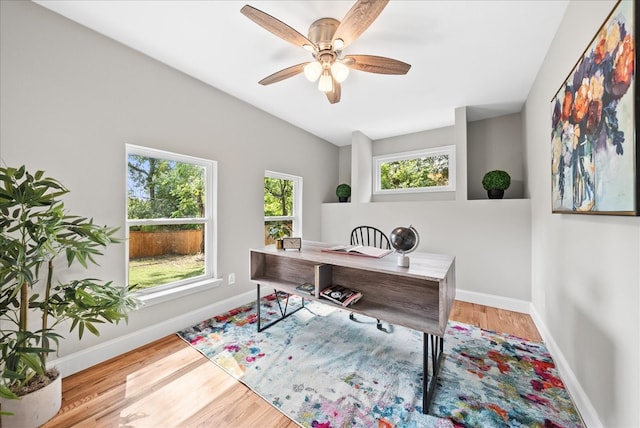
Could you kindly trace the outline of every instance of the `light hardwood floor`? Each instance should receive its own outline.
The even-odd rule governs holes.
[[[63,397],[62,408],[56,417],[46,424],[44,428],[63,427],[231,427],[237,428],[252,427],[294,428],[296,424],[242,384],[235,380],[175,335],[171,335],[152,343],[63,379]],[[465,302],[455,301],[450,319],[509,334],[535,341],[542,341],[532,319],[527,315]]]

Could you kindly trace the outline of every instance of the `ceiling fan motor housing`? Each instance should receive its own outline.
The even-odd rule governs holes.
[[[309,29],[308,39],[318,46],[318,50],[321,52],[327,50],[332,50],[332,45],[333,37],[340,23],[339,21],[333,18],[321,18],[312,23]]]

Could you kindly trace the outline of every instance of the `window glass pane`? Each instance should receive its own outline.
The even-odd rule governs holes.
[[[264,180],[264,216],[290,216],[294,215],[293,210],[293,180],[279,178],[265,177]]]
[[[265,171],[264,186],[264,235],[265,245],[269,245],[274,244],[276,240],[285,237],[302,236],[302,223],[301,219],[302,199],[302,177],[271,171]]]
[[[190,224],[186,225],[134,226],[129,228],[129,284],[139,284],[139,289],[149,288],[198,276],[205,275],[204,224]]]
[[[425,192],[450,192],[455,191],[456,168],[455,161],[455,146],[451,145],[408,152],[377,156],[373,158],[374,178],[373,194],[395,194]]]
[[[436,155],[424,157],[384,162],[380,164],[380,177],[381,189],[393,189],[420,188],[449,185],[449,155]]]
[[[129,284],[138,284],[141,291],[152,298],[155,291],[186,286],[191,284],[206,285],[215,279],[215,238],[217,227],[215,223],[217,165],[214,161],[127,144],[127,245],[128,249],[127,278]]]
[[[203,218],[205,211],[205,196],[204,189],[205,171],[204,167],[192,164],[138,155],[130,154],[128,158],[128,219],[186,218]]]

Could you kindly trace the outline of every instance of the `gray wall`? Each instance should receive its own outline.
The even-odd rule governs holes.
[[[334,200],[338,173],[338,148],[331,144],[105,37],[32,3],[1,1],[0,47],[0,159],[5,166],[26,164],[31,170],[41,169],[64,183],[72,191],[66,201],[71,212],[94,217],[98,223],[125,228],[125,144],[130,143],[218,161],[218,272],[223,279],[230,272],[236,272],[236,285],[223,284],[214,289],[142,309],[132,315],[129,326],[105,326],[100,339],[89,337],[80,344],[71,334],[61,345],[62,356],[98,343],[129,334],[254,289],[249,280],[249,248],[263,245],[263,179],[265,169],[302,176],[304,180],[303,225],[305,239],[320,239],[320,203]],[[125,276],[125,246],[111,246],[101,261],[101,268],[95,268],[88,275],[123,283]]]
[[[511,178],[511,185],[505,192],[504,198],[513,199],[524,197],[524,147],[521,120],[521,114],[517,113],[490,119],[476,121],[468,123],[468,199],[487,199],[487,194],[482,185],[482,179],[486,172],[498,169],[507,171]]]
[[[379,228],[387,234],[396,227],[413,225],[421,235],[418,251],[450,254],[456,257],[456,273],[457,299],[470,301],[527,312],[530,295],[530,236],[529,199],[485,201],[429,201],[357,203],[331,203],[322,205],[323,241],[339,244],[348,243],[352,228],[361,225],[371,225]],[[500,296],[489,301],[481,300],[488,296]]]
[[[571,2],[530,93],[524,109],[526,156],[528,160],[527,182],[530,189],[532,230],[532,300],[534,308],[562,352],[603,425],[607,427],[638,427],[640,419],[640,242],[640,217],[630,217],[551,214],[550,133],[550,101],[613,7],[614,1],[577,1]]]
[[[339,173],[338,175],[339,179],[339,183],[351,184],[351,146],[343,146],[339,148]]]

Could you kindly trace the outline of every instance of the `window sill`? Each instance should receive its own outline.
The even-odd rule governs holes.
[[[171,301],[175,299],[213,288],[219,286],[224,281],[220,278],[212,278],[180,286],[151,293],[147,293],[143,294],[139,293],[136,297],[142,302],[144,308]]]

